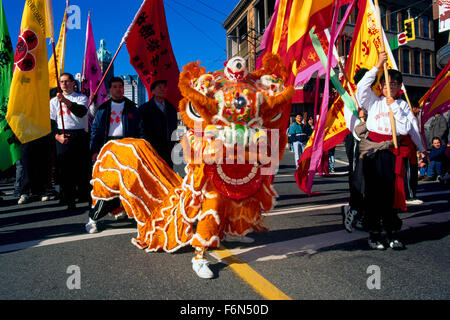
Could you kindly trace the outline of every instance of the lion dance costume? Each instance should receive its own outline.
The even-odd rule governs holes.
[[[159,251],[173,252],[187,245],[194,246],[197,255],[192,259],[194,271],[202,278],[211,278],[212,274],[203,255],[206,248],[217,248],[225,237],[243,236],[249,232],[267,230],[262,218],[262,212],[271,210],[274,206],[277,195],[272,186],[273,176],[283,155],[287,139],[285,130],[290,111],[290,105],[294,90],[292,86],[284,87],[287,72],[278,55],[267,54],[263,60],[263,67],[252,74],[247,71],[244,58],[236,57],[228,61],[223,70],[206,73],[204,68],[193,62],[184,67],[179,80],[179,87],[183,97],[179,104],[179,111],[185,124],[189,129],[180,142],[186,163],[184,180],[171,169],[145,140],[128,138],[111,141],[104,145],[93,168],[92,190],[93,208],[98,201],[108,201],[119,198],[124,209],[129,217],[134,217],[137,223],[138,233],[131,243],[148,252]]]

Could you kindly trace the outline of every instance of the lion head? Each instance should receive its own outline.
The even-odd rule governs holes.
[[[252,74],[248,71],[245,60],[238,56],[226,62],[225,69],[206,73],[205,68],[193,62],[185,66],[180,76],[179,87],[183,98],[178,105],[182,118],[189,130],[184,138],[189,150],[184,150],[188,162],[204,165],[203,171],[219,193],[233,199],[244,199],[256,193],[262,184],[263,180],[274,174],[274,165],[278,165],[281,158],[287,141],[285,129],[290,110],[290,103],[295,89],[291,86],[285,87],[284,82],[287,76],[286,70],[279,56],[267,53],[263,60],[263,67]]]

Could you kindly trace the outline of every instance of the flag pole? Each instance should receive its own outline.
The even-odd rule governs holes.
[[[376,21],[378,32],[379,30],[380,38],[381,52],[385,52],[385,49],[383,35],[383,29],[382,29],[380,13],[379,7],[378,0],[374,0],[376,12]],[[392,131],[392,135],[394,146],[397,150],[398,146],[396,131],[395,121],[392,109],[389,105],[390,119],[391,127]],[[388,97],[392,97],[390,88],[388,70],[387,65],[385,62],[383,65],[384,70],[385,82],[387,90],[387,95]]]
[[[55,71],[57,86],[57,92],[61,94],[61,88],[59,82],[57,63],[54,36],[54,31],[53,12],[52,7],[51,0],[46,0],[47,18],[48,16],[48,26],[50,34],[50,39],[52,46],[54,63]],[[61,119],[62,129],[62,133],[64,136],[65,132],[65,128],[62,109],[62,105],[60,101],[59,102],[59,106]]]
[[[85,70],[86,66],[85,67],[86,62],[86,58],[88,39],[89,25],[90,19],[90,15],[91,11],[89,9],[88,14],[88,20],[86,29],[85,46],[84,56],[82,65],[81,78],[81,93],[85,92],[84,91],[85,74]]]
[[[101,85],[103,84],[104,80],[119,52],[124,43],[126,43],[129,34],[132,27],[135,23],[139,15],[143,8],[146,1],[147,0],[143,0],[143,1],[132,22],[129,26],[124,35],[122,38],[121,42],[105,72],[104,72],[103,76],[96,89],[93,95],[91,95],[88,107],[92,104],[93,100],[97,94],[99,90]]]
[[[104,72],[101,80],[97,86],[96,90],[95,91],[93,95],[92,93],[88,104],[88,108],[92,103],[100,88],[100,87],[103,83],[105,78],[116,58],[124,42],[121,42],[112,59],[105,72]]]

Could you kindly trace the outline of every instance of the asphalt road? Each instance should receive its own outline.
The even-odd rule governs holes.
[[[401,234],[407,245],[406,251],[374,251],[367,248],[367,233],[359,231],[348,233],[343,229],[340,206],[348,202],[347,168],[343,145],[336,148],[337,172],[330,176],[316,176],[313,190],[320,192],[309,197],[299,190],[294,179],[293,153],[287,151],[273,186],[279,194],[277,205],[265,218],[270,232],[248,235],[257,240],[252,244],[222,243],[232,257],[224,260],[219,252],[209,251],[208,255],[215,278],[208,280],[199,279],[191,269],[192,248],[186,247],[173,254],[163,253],[148,253],[133,246],[130,241],[137,229],[134,220],[115,221],[108,216],[99,223],[100,234],[86,235],[84,228],[87,218],[87,203],[78,205],[78,210],[69,213],[55,201],[43,202],[37,201],[19,206],[13,196],[11,183],[0,184],[0,188],[6,195],[0,205],[0,299],[35,300],[163,300],[194,301],[261,300],[270,299],[271,294],[281,294],[285,299],[303,300],[448,300],[450,296],[450,236],[449,189],[442,189],[437,182],[419,182],[418,196],[425,204],[410,207],[401,216],[404,222]],[[172,312],[190,312],[180,306]],[[219,312],[216,306],[215,313],[225,314],[224,305]],[[191,309],[198,312],[207,310]]]

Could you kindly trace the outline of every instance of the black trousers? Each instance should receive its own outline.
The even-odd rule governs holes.
[[[418,166],[416,162],[416,164],[412,164],[408,158],[404,158],[405,172],[404,184],[406,200],[414,199],[416,198],[416,194],[418,183]]]
[[[395,178],[395,157],[389,150],[383,150],[375,153],[374,157],[365,157],[363,161],[363,168],[365,183],[365,195],[367,226],[369,233],[380,233],[384,230],[389,233],[401,230],[402,222],[397,213],[397,209],[393,209],[394,200]]]
[[[50,134],[22,145],[22,156],[21,160],[22,168],[22,173],[19,179],[20,193],[22,194],[31,192],[36,195],[43,195],[48,187],[50,186],[51,172],[51,139]]]
[[[68,144],[62,144],[56,141],[56,163],[58,180],[61,190],[62,195],[61,199],[68,203],[74,203],[76,198],[88,200],[90,196],[89,192],[90,188],[90,175],[91,177],[90,166],[89,135],[83,130],[66,130],[66,133],[70,135]]]

